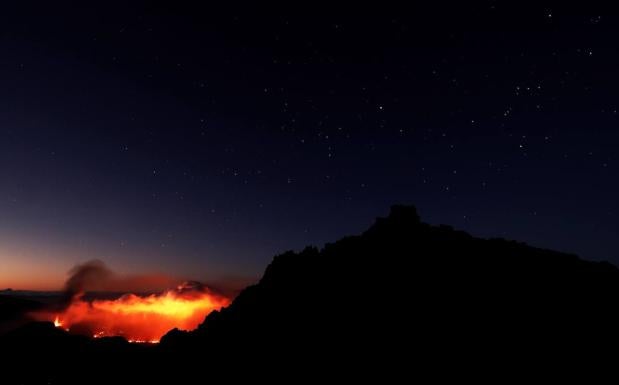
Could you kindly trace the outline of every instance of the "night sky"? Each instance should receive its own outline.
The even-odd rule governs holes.
[[[275,253],[331,241],[363,230],[395,203],[415,204],[425,222],[449,224],[478,236],[508,238],[619,264],[619,161],[619,17],[553,6],[526,7],[518,2],[441,3],[432,7],[400,8],[378,4],[337,9],[311,5],[283,8],[193,5],[157,5],[140,1],[118,6],[100,2],[99,6],[1,5],[0,18],[0,287],[49,289],[60,286],[69,267],[94,258],[123,273],[162,273],[207,281],[241,281],[257,277]]]

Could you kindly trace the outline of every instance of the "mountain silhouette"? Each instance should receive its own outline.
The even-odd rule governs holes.
[[[432,226],[421,222],[414,206],[393,206],[388,217],[379,219],[362,235],[346,237],[319,250],[311,246],[298,253],[288,252],[275,257],[258,283],[243,290],[229,307],[210,314],[195,331],[171,330],[156,347],[129,344],[119,338],[92,339],[69,335],[49,324],[30,324],[0,338],[0,345],[8,351],[6,379],[24,383],[106,382],[119,377],[143,381],[206,381],[221,376],[230,381],[248,378],[285,379],[379,379],[383,381],[420,378],[431,374],[435,380],[450,376],[487,375],[496,371],[515,374],[541,367],[549,370],[558,361],[563,373],[574,359],[581,365],[597,351],[616,346],[619,318],[616,309],[619,292],[619,269],[608,263],[583,260],[574,255],[532,247],[522,243],[500,239],[480,239],[447,226]],[[36,371],[21,370],[24,364],[43,369]]]

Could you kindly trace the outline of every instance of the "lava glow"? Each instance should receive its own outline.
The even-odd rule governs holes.
[[[95,338],[114,336],[124,336],[129,342],[146,343],[157,343],[161,337],[173,328],[184,330],[194,330],[211,311],[217,310],[229,304],[229,299],[203,288],[182,286],[175,290],[170,290],[160,294],[154,294],[146,296],[139,296],[132,294],[127,294],[115,300],[99,300],[87,301],[78,296],[61,312],[39,314],[39,318],[53,320],[55,326],[76,333],[89,335]]]

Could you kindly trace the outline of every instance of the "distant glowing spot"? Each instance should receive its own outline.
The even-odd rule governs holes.
[[[43,319],[52,320],[55,326],[67,331],[69,327],[80,330],[97,339],[105,337],[122,336],[130,342],[139,343],[158,343],[162,336],[172,329],[177,328],[181,330],[195,330],[213,310],[218,310],[230,303],[228,298],[212,292],[206,288],[181,285],[176,289],[157,294],[142,296],[131,294],[126,294],[119,298],[112,300],[102,300],[84,301],[80,295],[74,297],[71,303],[59,314],[53,314],[43,312],[34,316]],[[80,325],[77,329],[74,325]]]
[[[131,343],[144,343],[155,344],[159,343],[159,340],[139,340],[129,339],[128,342]]]

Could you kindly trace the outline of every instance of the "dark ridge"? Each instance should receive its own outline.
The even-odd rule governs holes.
[[[0,346],[8,346],[14,353],[13,362],[22,362],[17,356],[46,370],[21,376],[21,382],[67,383],[83,378],[81,372],[96,362],[107,369],[95,379],[108,381],[123,373],[124,379],[185,381],[223,376],[227,380],[249,378],[322,379],[326,378],[391,380],[450,376],[485,375],[498,369],[506,373],[519,373],[558,361],[563,365],[576,359],[581,365],[588,357],[583,353],[616,346],[619,321],[616,309],[619,290],[619,270],[609,263],[585,261],[573,255],[532,247],[523,243],[498,239],[479,239],[447,226],[431,226],[422,222],[413,206],[394,206],[388,217],[379,219],[361,235],[347,237],[318,249],[310,246],[299,253],[287,252],[275,257],[258,283],[243,290],[229,307],[209,315],[197,330],[189,332],[171,330],[157,347],[142,347],[115,341],[96,341],[67,335],[47,325],[36,331],[24,329],[0,339]],[[72,371],[62,365],[72,361]],[[27,338],[35,332],[38,338]]]
[[[413,206],[393,206],[389,217],[377,219],[374,225],[360,236],[346,237],[319,250],[310,247],[299,253],[288,252],[274,258],[259,283],[244,290],[228,308],[210,315],[198,329],[192,332],[172,331],[161,340],[161,348],[170,351],[195,351],[205,346],[234,359],[282,362],[300,372],[327,373],[331,370],[361,378],[378,373],[392,373],[395,379],[413,367],[426,370],[437,365],[462,365],[472,359],[499,365],[514,365],[517,361],[506,360],[526,348],[528,357],[557,357],[569,353],[574,357],[582,357],[577,348],[595,343],[616,341],[618,319],[615,307],[619,291],[619,270],[609,263],[585,261],[576,256],[533,247],[519,242],[496,239],[479,239],[447,226],[431,226],[421,222]]]
[[[13,294],[11,289],[8,289],[0,291],[0,335],[13,329],[29,321],[27,315],[31,311],[37,310],[43,307],[43,303],[34,298],[22,297]]]

